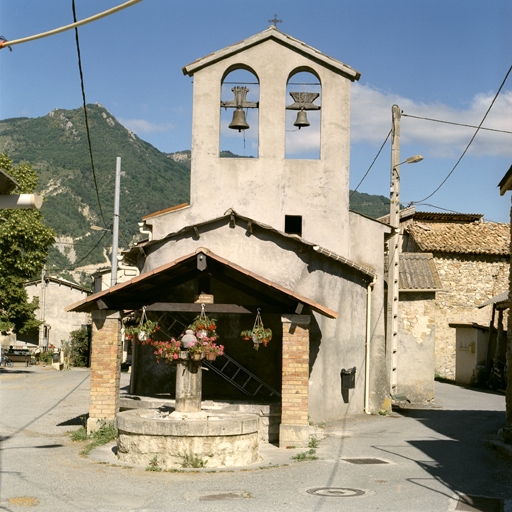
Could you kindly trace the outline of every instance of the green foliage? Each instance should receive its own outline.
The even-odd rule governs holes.
[[[40,184],[48,199],[41,209],[46,223],[54,228],[59,235],[72,236],[75,240],[76,262],[87,255],[101,237],[101,233],[90,233],[90,226],[95,224],[103,227],[104,223],[99,209],[89,153],[83,108],[72,110],[57,109],[44,117],[32,119],[25,118],[9,119],[0,122],[0,145],[9,147],[14,162],[25,161],[33,165],[40,175]],[[188,168],[141,139],[122,126],[105,108],[98,104],[89,104],[87,108],[96,177],[103,213],[108,225],[113,217],[116,156],[122,156],[122,168],[120,205],[121,231],[129,242],[139,236],[137,223],[145,215],[189,201],[190,173]],[[111,247],[113,237],[106,235],[98,247],[81,264],[99,263],[105,260],[103,250]],[[71,261],[53,260],[57,253],[52,251],[49,268],[74,268]],[[120,245],[124,242],[121,236]]]
[[[0,230],[0,281],[2,285],[0,289],[0,330],[4,335],[12,328],[14,332],[27,333],[38,327],[40,323],[34,316],[34,310],[39,306],[36,298],[29,303],[27,293],[23,286],[26,281],[39,276],[49,252],[49,247],[53,244],[55,232],[44,224],[42,215],[38,210],[22,209],[6,209],[1,211]],[[19,186],[14,190],[12,194],[32,194],[36,188],[38,181],[37,174],[30,166],[23,164],[16,168],[12,164],[12,160],[4,153],[0,153],[0,168],[18,182]]]
[[[86,441],[88,438],[86,427],[82,425],[79,429],[70,433],[70,437],[73,442],[77,442]]]
[[[86,367],[88,362],[89,354],[89,332],[87,327],[83,326],[79,329],[71,332],[69,341],[70,359],[70,365],[77,367]]]
[[[317,460],[318,458],[316,455],[316,450],[314,449],[310,449],[309,451],[303,452],[291,457],[294,460],[296,460],[300,462],[302,461],[311,460]]]
[[[148,466],[146,467],[146,471],[151,471],[158,472],[162,471],[162,468],[159,467],[158,464],[157,456],[155,455],[149,462]]]
[[[310,438],[309,445],[308,443],[309,448],[318,448],[319,444],[319,442],[317,438],[313,436]]]
[[[183,461],[181,465],[183,468],[203,468],[207,466],[208,460],[207,459],[203,460],[200,456],[193,454],[185,454],[181,455]]]
[[[390,213],[390,199],[381,195],[371,195],[364,193],[354,192],[350,199],[350,209],[373,218],[378,218]]]
[[[107,444],[116,439],[118,432],[116,427],[114,421],[102,420],[99,428],[86,438],[91,440],[91,442],[87,444],[85,448],[79,453],[84,456],[89,454],[91,450],[99,446]]]

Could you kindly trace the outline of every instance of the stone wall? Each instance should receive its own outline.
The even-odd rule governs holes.
[[[488,306],[478,310],[478,305],[508,289],[509,270],[510,266],[509,258],[505,256],[467,255],[458,255],[434,253],[434,259],[442,284],[443,290],[436,293],[434,313],[435,325],[435,367],[436,373],[443,377],[455,379],[455,329],[450,328],[448,324],[453,323],[473,322],[483,325],[489,325],[492,313],[492,307]]]

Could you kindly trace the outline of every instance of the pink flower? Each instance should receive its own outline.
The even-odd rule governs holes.
[[[173,359],[178,359],[178,354],[176,353],[173,354]]]

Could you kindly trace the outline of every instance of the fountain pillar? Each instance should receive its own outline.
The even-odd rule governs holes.
[[[193,413],[201,411],[202,387],[202,376],[201,361],[196,361],[188,358],[184,359],[177,359],[176,380],[175,411],[179,413]]]

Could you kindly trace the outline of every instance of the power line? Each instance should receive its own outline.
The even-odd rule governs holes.
[[[94,182],[97,198],[99,209],[105,226],[108,226],[102,209],[99,193],[95,170],[92,149],[88,119],[87,112],[86,101],[82,68],[78,33],[78,29],[79,28],[75,27],[75,36],[78,58],[78,62],[80,75],[83,104],[86,128],[88,143],[89,151]],[[72,0],[73,17],[76,24],[76,17],[75,0]]]
[[[455,170],[460,162],[467,152],[473,141],[478,133],[488,114],[492,108],[506,81],[508,77],[512,70],[512,65],[508,71],[498,90],[491,103],[483,118],[473,136],[462,154],[452,169],[443,181],[431,194],[419,201],[415,201],[410,204],[421,203],[433,196],[436,192],[437,193],[444,184]]]
[[[129,0],[128,2],[83,20],[79,22],[75,21],[73,24],[49,31],[17,40],[7,41],[0,36],[0,49],[6,46],[18,44],[54,35],[91,22],[117,12],[143,0]]]
[[[79,261],[74,263],[73,266],[69,267],[65,267],[60,270],[71,270],[75,268],[76,268],[76,266],[87,258],[99,245],[105,236],[108,231],[105,231],[94,247],[82,258]]]
[[[478,128],[482,130],[492,131],[495,132],[512,134],[512,131],[493,129],[491,128],[479,127],[472,125],[465,124],[446,121],[423,117],[406,114],[402,112],[401,116],[407,117],[424,120],[447,124],[458,126],[474,128]]]
[[[351,193],[349,197],[349,200],[351,196],[355,193],[366,177],[376,161],[390,136],[391,132],[391,130],[390,130],[384,142],[378,152],[372,163],[359,183],[356,187]]]

